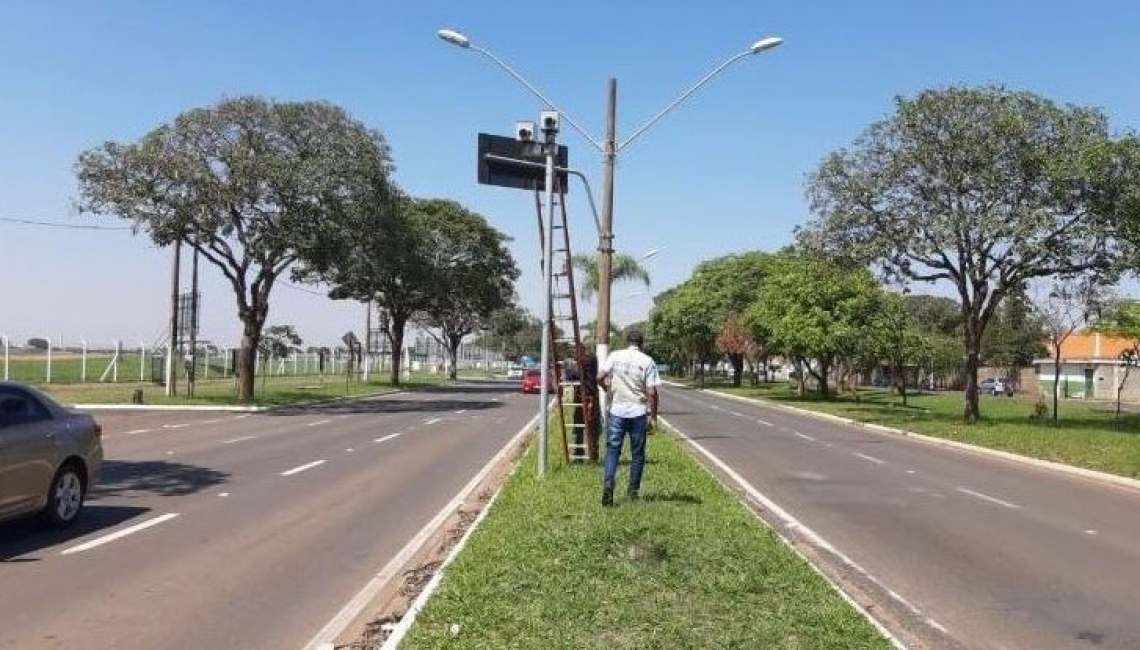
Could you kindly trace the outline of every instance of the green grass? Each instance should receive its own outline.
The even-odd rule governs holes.
[[[198,380],[194,399],[185,398],[185,383],[179,383],[180,396],[165,397],[163,387],[152,383],[124,382],[113,384],[37,384],[40,388],[64,404],[88,403],[115,404],[128,404],[134,389],[144,390],[144,403],[160,405],[236,405],[236,384],[232,379]],[[312,400],[353,395],[381,393],[397,390],[384,380],[356,381],[346,384],[344,377],[267,377],[264,382],[259,378],[255,387],[255,405],[285,405]],[[412,388],[442,383],[441,375],[417,374],[400,388]]]
[[[600,507],[600,469],[595,466],[562,466],[556,461],[546,482],[535,479],[533,448],[506,484],[496,504],[453,565],[404,640],[401,648],[560,649],[800,648],[849,650],[890,647],[872,627],[746,508],[700,467],[669,432],[650,437],[642,502],[627,502],[619,491],[617,508]],[[551,456],[557,456],[559,445],[551,443]],[[625,477],[625,466],[619,473],[619,484]]]
[[[1058,426],[1054,426],[1051,418],[1033,419],[1034,398],[992,398],[984,395],[981,400],[982,420],[974,425],[965,425],[962,418],[964,399],[961,393],[910,395],[907,408],[902,406],[897,395],[885,390],[861,389],[859,404],[847,394],[827,401],[797,396],[789,384],[781,382],[761,386],[736,388],[710,383],[708,387],[750,397],[756,397],[866,422],[879,424],[928,435],[1140,479],[1140,415],[1125,412],[1118,420],[1108,404],[1092,405],[1069,401],[1062,402]]]

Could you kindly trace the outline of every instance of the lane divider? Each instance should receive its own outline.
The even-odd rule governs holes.
[[[86,551],[98,547],[173,519],[179,517],[179,513],[167,513],[139,523],[118,531],[97,538],[61,551],[59,555],[69,555]]]
[[[319,466],[325,464],[327,460],[322,459],[298,466],[280,473],[281,476],[290,476]]]

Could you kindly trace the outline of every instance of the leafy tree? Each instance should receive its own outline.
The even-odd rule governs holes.
[[[715,341],[717,350],[728,357],[733,367],[733,386],[740,386],[743,367],[745,359],[749,357],[753,349],[752,341],[747,330],[742,326],[740,316],[731,313],[724,321]]]
[[[656,296],[650,318],[651,344],[668,350],[668,356],[673,365],[680,367],[691,365],[703,380],[703,368],[705,363],[711,359],[715,348],[715,340],[718,330],[708,317],[707,308],[704,298],[694,284],[686,282]]]
[[[233,289],[243,333],[237,363],[239,401],[248,402],[253,396],[256,353],[269,310],[271,292],[277,279],[298,261],[323,254],[356,209],[385,199],[389,191],[388,178],[391,168],[388,148],[381,134],[360,124],[335,105],[319,102],[275,102],[253,97],[227,98],[214,107],[189,110],[132,143],[110,142],[81,154],[77,165],[82,211],[114,214],[127,220],[161,246],[182,243],[190,245],[223,273]]]
[[[982,337],[981,358],[984,364],[992,366],[1009,368],[1011,378],[1017,376],[1013,369],[1031,365],[1035,359],[1044,355],[1046,351],[1042,338],[1043,326],[1041,315],[1036,311],[1022,288],[1017,288],[1012,290],[995,314],[990,326]]]
[[[1106,118],[1099,110],[1059,105],[1034,94],[1003,89],[950,87],[896,100],[894,115],[869,127],[852,147],[829,155],[810,179],[808,190],[816,220],[800,234],[803,244],[854,260],[878,263],[890,274],[925,282],[948,281],[957,291],[961,313],[966,375],[965,421],[974,422],[979,416],[977,377],[983,335],[1006,294],[1036,278],[1107,267],[1113,253],[1112,240],[1106,237],[1104,219],[1118,202],[1105,188],[1111,175],[1103,153],[1111,145]]]
[[[514,282],[520,273],[506,244],[508,238],[489,224],[484,218],[453,201],[433,199],[414,201],[416,228],[422,238],[420,248],[426,259],[430,281],[430,291],[420,319],[423,325],[439,330],[438,339],[448,352],[450,379],[457,379],[458,350],[464,338],[482,328],[494,312],[511,304],[514,297]]]
[[[612,257],[611,266],[612,283],[627,281],[641,282],[647,288],[650,284],[650,277],[647,270],[640,264],[639,260],[625,253],[615,252]],[[592,300],[600,285],[596,254],[577,254],[573,256],[572,264],[575,269],[581,272],[582,276],[578,281],[578,287],[579,295],[586,301]]]
[[[906,294],[902,299],[906,310],[912,321],[918,325],[925,332],[950,336],[960,337],[962,322],[961,312],[958,302],[949,297],[920,294]]]
[[[1056,425],[1059,417],[1058,408],[1060,389],[1061,357],[1063,344],[1083,326],[1088,323],[1097,307],[1099,299],[1099,288],[1095,280],[1087,278],[1078,278],[1054,282],[1047,293],[1034,301],[1034,305],[1039,316],[1042,329],[1052,349],[1054,362],[1053,403],[1053,420]]]
[[[1110,301],[1101,311],[1090,325],[1091,330],[1127,340],[1129,346],[1118,356],[1125,371],[1124,376],[1116,383],[1116,416],[1119,417],[1121,409],[1121,397],[1127,380],[1133,369],[1140,365],[1140,302],[1127,300]]]
[[[430,261],[423,247],[429,238],[416,199],[402,194],[390,194],[371,203],[358,205],[348,216],[348,224],[338,232],[333,244],[322,249],[324,254],[310,258],[297,276],[326,282],[331,288],[329,297],[374,302],[380,310],[380,327],[390,343],[390,383],[399,385],[404,336],[408,322],[418,313],[432,305],[434,283]]]
[[[273,357],[284,358],[295,352],[300,352],[303,341],[293,325],[276,325],[268,327],[263,331],[259,345],[259,351],[263,357]]]
[[[496,311],[487,319],[484,342],[487,346],[499,349],[505,358],[515,361],[524,356],[537,357],[540,353],[542,334],[542,321],[517,305],[509,305]]]
[[[746,319],[750,322],[763,322],[767,324],[772,345],[798,361],[816,379],[820,396],[826,399],[830,397],[829,375],[837,359],[857,353],[860,340],[865,334],[864,326],[873,320],[880,308],[881,291],[869,273],[862,269],[848,269],[819,258],[800,257],[783,260],[770,273],[761,290],[759,298],[749,310]]]

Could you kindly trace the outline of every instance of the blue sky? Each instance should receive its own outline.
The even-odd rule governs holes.
[[[524,270],[519,293],[531,309],[539,305],[533,205],[528,194],[475,184],[475,133],[508,133],[515,119],[534,119],[540,104],[486,60],[442,43],[433,36],[438,27],[456,27],[515,66],[593,132],[601,135],[606,78],[619,78],[619,137],[720,61],[767,33],[785,37],[785,46],[739,63],[624,153],[617,170],[616,246],[635,254],[661,249],[648,263],[656,292],[683,279],[700,259],[744,249],[777,250],[808,215],[803,196],[803,179],[827,152],[847,144],[870,122],[889,112],[892,97],[933,86],[999,83],[1106,110],[1116,131],[1140,128],[1140,87],[1134,81],[1140,57],[1140,4],[1132,2],[726,2],[580,2],[549,4],[529,2],[302,2],[272,1],[168,3],[115,1],[5,2],[0,26],[0,217],[74,221],[74,160],[80,151],[109,139],[130,140],[188,108],[243,94],[333,101],[384,133],[392,145],[399,183],[414,195],[452,197],[479,211],[515,238],[514,251]],[[0,223],[0,332],[20,341],[34,334],[98,341],[153,341],[163,329],[169,263],[166,254],[125,233],[56,230]],[[276,289],[269,321],[295,323],[309,342],[330,342],[363,319],[361,308],[282,287]],[[207,337],[222,342],[236,341],[238,328],[228,287],[206,266],[204,330]],[[635,287],[615,288],[615,318],[623,323],[643,317],[651,301]],[[572,163],[598,179],[599,157],[568,130]],[[570,197],[579,250],[592,248],[589,218],[581,194]]]

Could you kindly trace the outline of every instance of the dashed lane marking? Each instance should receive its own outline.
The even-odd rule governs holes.
[[[328,461],[323,459],[315,461],[284,471],[279,474],[282,476],[290,476],[324,464]]]

